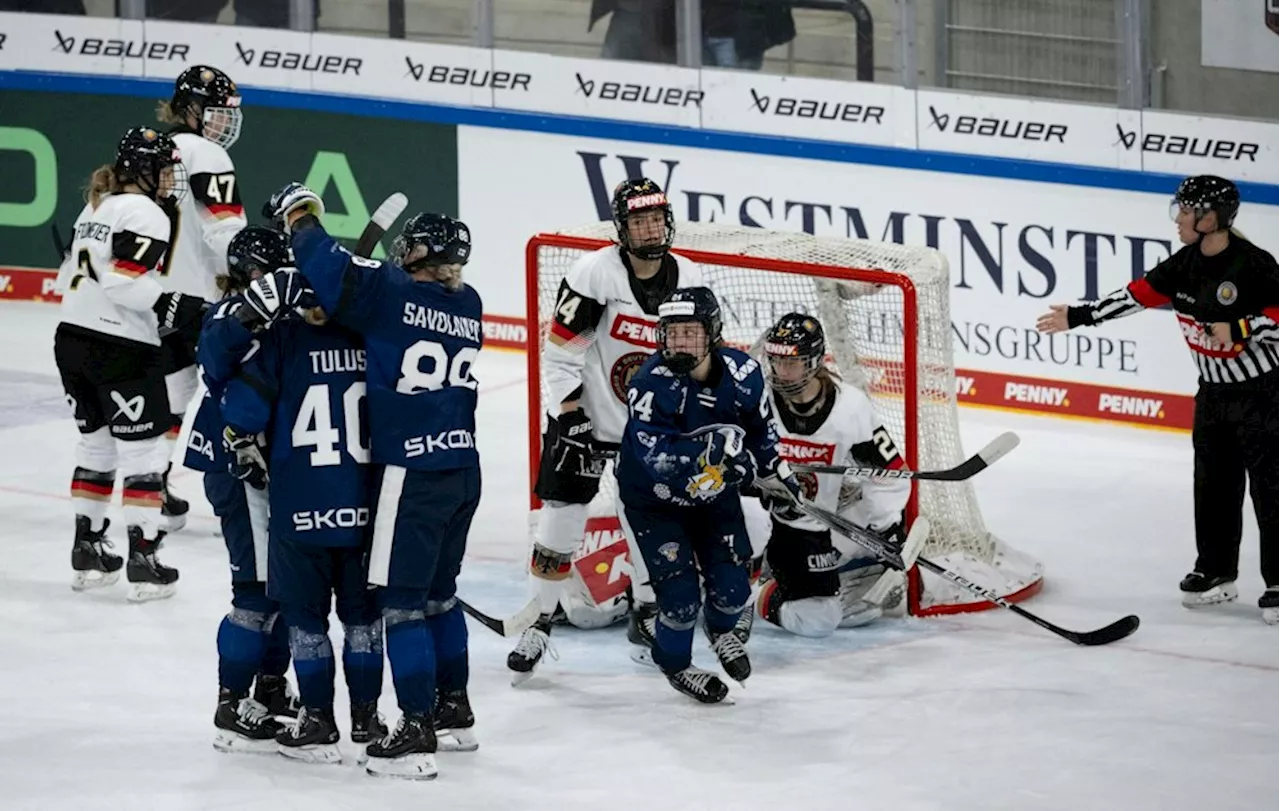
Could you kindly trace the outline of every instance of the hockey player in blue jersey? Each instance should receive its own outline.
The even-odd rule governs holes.
[[[276,270],[292,266],[287,237],[273,229],[253,225],[238,232],[228,246],[227,271],[215,280],[224,298],[206,313],[198,352],[206,389],[190,431],[184,466],[202,472],[205,494],[218,518],[229,555],[232,584],[232,607],[219,626],[217,641],[219,661],[219,697],[215,717],[215,748],[229,752],[274,751],[280,728],[274,717],[296,715],[297,708],[284,677],[290,663],[287,628],[277,615],[278,605],[266,596],[267,496],[261,481],[245,482],[232,475],[222,439],[224,426],[219,402],[223,389],[247,353],[256,351],[255,341],[279,314]],[[257,675],[252,699],[247,694]]]
[[[263,211],[291,231],[295,260],[327,313],[365,338],[372,460],[381,469],[368,582],[378,587],[392,675],[402,716],[393,734],[366,747],[368,773],[426,780],[436,777],[437,732],[461,748],[476,748],[470,729],[474,722],[466,691],[468,677],[467,630],[455,593],[467,535],[480,495],[480,471],[474,436],[477,382],[470,372],[482,344],[480,296],[460,278],[471,249],[469,232],[462,222],[433,213],[411,216],[392,246],[387,263],[364,259],[342,249],[319,225],[324,206],[313,192],[294,182],[275,193]]]
[[[365,350],[362,338],[343,327],[327,323],[323,309],[305,306],[300,316],[291,308],[260,339],[260,349],[249,358],[221,396],[226,443],[238,474],[260,482],[269,478],[269,534],[267,596],[278,603],[287,628],[302,708],[295,722],[276,736],[281,755],[315,763],[341,763],[334,709],[335,658],[328,635],[330,607],[333,602],[344,631],[343,669],[350,700],[352,742],[367,743],[388,733],[376,711],[383,678],[383,630],[375,595],[366,588],[371,518],[368,422],[365,413]],[[266,458],[259,452],[258,436],[268,436]]]
[[[659,609],[652,658],[676,690],[706,704],[725,700],[729,689],[717,675],[691,665],[694,628],[701,606],[707,637],[725,673],[740,683],[751,674],[750,663],[742,640],[733,630],[751,593],[747,565],[752,557],[737,486],[755,476],[761,487],[784,498],[799,498],[800,486],[777,451],[778,434],[760,364],[745,353],[722,345],[720,307],[710,288],[678,288],[659,306],[658,351],[632,377],[627,395],[629,415],[617,463],[623,527],[643,554]],[[706,590],[706,604],[702,607],[701,586]]]

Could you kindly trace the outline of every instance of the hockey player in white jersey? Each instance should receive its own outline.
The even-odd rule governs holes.
[[[879,420],[866,393],[836,377],[825,365],[826,341],[818,319],[798,312],[783,316],[764,337],[768,379],[781,432],[780,455],[790,463],[875,465],[896,470],[904,464],[893,439]],[[761,583],[755,609],[767,621],[802,636],[823,637],[838,628],[862,625],[881,617],[882,606],[862,598],[884,572],[884,566],[861,548],[839,537],[840,548],[833,545],[833,534],[826,526],[796,511],[790,504],[763,500],[770,507],[772,528],[765,553],[769,574]],[[808,500],[900,544],[903,538],[902,513],[910,494],[910,481],[899,479],[861,481],[857,495],[843,494],[841,475],[796,472]]]
[[[606,456],[618,449],[627,418],[626,395],[630,378],[655,349],[658,306],[676,288],[702,285],[701,272],[694,264],[669,252],[675,233],[673,211],[662,188],[649,178],[623,180],[613,191],[612,210],[618,243],[583,256],[570,268],[558,291],[550,332],[544,344],[541,361],[548,398],[540,467],[535,493],[543,502],[530,561],[530,583],[541,604],[541,618],[525,632],[507,660],[516,684],[530,676],[548,650],[552,615],[565,602],[572,622],[575,611],[593,611],[592,607],[569,597],[572,557],[582,542],[590,502],[597,495]],[[656,608],[641,557],[634,548],[629,551],[633,566],[632,591],[635,602],[628,635],[636,644],[650,645]],[[576,623],[590,626],[606,624],[611,618],[590,618]]]
[[[225,271],[227,250],[232,239],[246,224],[235,168],[226,150],[238,139],[242,124],[241,98],[234,82],[223,72],[211,66],[198,65],[185,69],[176,79],[171,100],[160,104],[156,117],[171,128],[169,134],[177,145],[189,179],[190,193],[166,209],[173,224],[170,252],[160,282],[164,289],[201,297],[213,303],[221,298],[215,278]],[[166,471],[171,467],[173,448],[181,429],[184,414],[196,391],[198,378],[194,349],[200,331],[197,323],[192,335],[180,332],[164,336],[162,342],[171,420],[165,437]],[[164,512],[176,530],[189,506],[170,492],[167,471],[164,484]]]
[[[199,323],[205,302],[199,297],[164,291],[158,283],[171,239],[170,221],[158,201],[173,201],[185,192],[186,182],[173,139],[148,127],[129,129],[118,145],[115,162],[97,169],[90,180],[86,205],[75,222],[72,245],[58,277],[63,299],[54,345],[55,360],[80,433],[71,488],[76,527],[72,551],[73,589],[81,590],[115,583],[123,560],[108,551],[106,512],[118,473],[122,481],[124,514],[129,545],[126,573],[133,602],[171,596],[179,571],[161,564],[155,555],[165,534],[161,513],[163,466],[159,443],[169,425],[168,401],[161,366],[160,331],[182,330]]]

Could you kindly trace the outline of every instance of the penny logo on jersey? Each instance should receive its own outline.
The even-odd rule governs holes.
[[[787,436],[780,439],[779,446],[779,455],[789,463],[800,464],[820,464],[829,465],[834,464],[835,445],[830,443],[818,443]]]
[[[643,352],[637,351],[624,353],[617,358],[610,371],[611,387],[619,402],[626,402],[626,394],[632,377],[657,346],[656,322],[630,315],[617,314],[610,329],[610,336],[616,340],[644,348]]]

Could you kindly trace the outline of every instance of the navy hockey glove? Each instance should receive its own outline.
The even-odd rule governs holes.
[[[230,456],[229,471],[232,475],[259,490],[265,489],[269,479],[266,462],[257,435],[239,432],[231,426],[226,426],[223,435],[224,447]]]
[[[707,447],[700,460],[704,467],[720,468],[724,483],[729,486],[735,486],[751,477],[754,473],[754,466],[752,458],[746,451],[743,444],[744,432],[736,426],[725,426],[710,432],[707,438]]]
[[[294,269],[282,269],[256,279],[250,283],[243,295],[245,305],[237,309],[236,316],[250,331],[256,333],[268,328],[282,317],[301,305],[306,299],[313,298],[302,276]]]
[[[299,182],[291,182],[272,194],[268,201],[263,207],[261,214],[286,233],[290,233],[289,222],[289,215],[301,209],[314,216],[321,217],[325,211],[323,202],[317,194]]]

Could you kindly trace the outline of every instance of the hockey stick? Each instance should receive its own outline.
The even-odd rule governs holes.
[[[915,562],[919,566],[995,604],[1005,608],[1053,633],[1078,645],[1089,646],[1103,645],[1125,638],[1138,629],[1140,620],[1136,615],[1130,615],[1102,628],[1085,632],[1072,631],[1056,625],[1009,601],[995,592],[980,585],[925,558],[918,557]],[[896,568],[902,567],[903,559],[887,541],[833,513],[810,503],[802,501],[796,506],[804,513],[826,524],[846,537],[871,550],[886,563]]]
[[[537,598],[531,599],[529,603],[517,613],[506,619],[501,619],[489,616],[479,611],[459,597],[457,601],[462,610],[487,628],[504,637],[512,637],[520,635],[528,628],[533,625],[540,615],[540,606]]]
[[[848,466],[795,463],[791,464],[792,470],[818,473],[830,473],[855,476],[871,479],[909,479],[943,481],[964,481],[984,470],[1018,446],[1020,439],[1014,432],[1006,432],[993,440],[976,454],[955,467],[937,471],[913,471],[906,469],[889,469],[872,466],[854,465]]]
[[[375,211],[359,238],[353,252],[360,257],[369,258],[375,249],[379,241],[390,227],[401,215],[407,207],[408,199],[406,195],[400,192],[395,192],[383,201]]]

